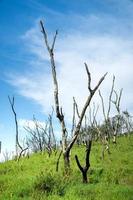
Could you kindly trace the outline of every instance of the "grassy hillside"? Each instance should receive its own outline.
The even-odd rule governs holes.
[[[59,172],[55,172],[55,168],[56,162],[59,152],[58,152],[56,156],[54,154],[49,158],[45,152],[43,155],[37,154],[32,155],[29,159],[25,158],[21,159],[19,163],[13,161],[9,161],[5,163],[0,164],[0,200],[11,200],[9,199],[17,200],[22,199],[29,200],[33,199],[34,200],[48,199],[55,200],[65,199],[66,200],[133,200],[133,136],[128,137],[122,137],[118,139],[117,145],[111,145],[111,154],[109,155],[106,154],[103,162],[100,158],[101,152],[101,145],[97,143],[93,144],[92,148],[90,161],[91,165],[88,175],[90,183],[86,184],[83,184],[81,174],[75,163],[74,155],[77,154],[80,160],[84,165],[85,150],[85,146],[79,147],[75,146],[71,154],[71,167],[72,169],[69,176],[63,175],[63,160],[60,161]]]

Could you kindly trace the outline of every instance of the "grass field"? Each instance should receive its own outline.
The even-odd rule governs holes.
[[[77,166],[74,157],[77,153],[82,164],[84,164],[85,154],[85,147],[83,146],[77,147],[76,144],[72,151],[71,156],[71,168],[70,175],[63,175],[63,160],[61,159],[59,167],[59,172],[55,172],[56,162],[59,152],[55,155],[54,152],[50,158],[49,158],[47,153],[41,154],[34,154],[28,159],[23,157],[18,164],[16,161],[9,161],[5,163],[0,163],[0,200],[11,200],[9,199],[17,200],[21,199],[30,200],[42,200],[40,199],[49,200],[58,200],[62,199],[69,200],[133,200],[133,135],[128,137],[120,137],[116,145],[112,144],[110,146],[111,155],[105,154],[105,158],[103,162],[100,157],[101,153],[101,145],[97,143],[93,143],[91,154],[90,161],[91,166],[88,172],[89,184],[82,184],[82,177],[80,172]]]

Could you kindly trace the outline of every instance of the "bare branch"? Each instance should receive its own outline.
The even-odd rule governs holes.
[[[57,37],[58,31],[56,29],[55,35],[53,41],[52,47],[51,50],[53,51],[54,50],[55,42]]]
[[[99,89],[99,95],[101,99],[102,104],[102,108],[105,122],[107,122],[106,113],[105,115],[105,110],[104,101],[100,91]]]
[[[73,99],[73,113],[72,122],[71,135],[73,138],[73,132],[75,128],[75,105],[74,96]]]
[[[102,78],[101,78],[96,86],[93,90],[94,93],[99,87],[102,82],[105,78],[108,73],[106,72]]]
[[[113,76],[112,86],[111,91],[109,97],[109,105],[107,115],[107,120],[109,117],[109,115],[111,107],[111,101],[114,88],[115,76]]]
[[[83,169],[80,163],[77,155],[75,155],[76,162],[80,170],[83,171]]]
[[[48,43],[47,34],[44,28],[43,23],[44,22],[40,21],[41,29],[41,31],[43,34],[46,46],[49,53],[51,52],[51,50]]]
[[[73,100],[75,104],[76,112],[79,119],[80,117],[78,106],[76,101],[74,97],[73,96]]]
[[[120,92],[118,100],[118,105],[119,111],[120,113],[120,103],[123,90],[122,88],[120,91]]]
[[[112,100],[112,102],[115,106],[118,113],[120,113],[120,102],[122,94],[123,89],[121,89],[119,95],[118,94],[115,89],[114,91],[113,89],[115,96],[115,100]]]
[[[84,62],[86,70],[88,77],[88,88],[91,94],[92,91],[91,86],[91,75],[89,71],[88,67],[89,66],[85,63]]]
[[[93,91],[94,92],[91,92],[89,96],[88,96],[83,108],[81,113],[80,118],[77,125],[75,130],[74,135],[71,142],[68,144],[67,151],[71,151],[70,150],[75,142],[78,136],[81,126],[83,118],[87,109],[90,104],[92,98],[96,91],[97,90],[104,79],[107,73],[103,76],[101,77],[103,78],[101,78]]]

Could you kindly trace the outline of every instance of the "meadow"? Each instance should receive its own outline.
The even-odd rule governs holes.
[[[83,166],[84,165],[85,159],[85,145],[75,145],[71,153],[71,171],[66,175],[63,171],[63,158],[61,158],[59,166],[59,170],[60,171],[56,172],[56,164],[59,153],[58,151],[57,154],[53,153],[50,158],[46,152],[33,154],[28,158],[27,157],[21,158],[19,162],[12,160],[0,164],[0,200],[17,200],[21,199],[30,200],[58,200],[62,199],[67,200],[133,200],[133,135],[126,136],[128,137],[123,136],[119,137],[116,144],[110,144],[110,148],[111,154],[105,154],[104,160],[101,159],[101,155],[102,147],[99,142],[94,142],[92,145],[92,149],[90,155],[90,163],[91,165],[88,174],[89,183],[85,184],[82,183],[82,177],[80,172],[76,164],[74,156],[77,154]]]

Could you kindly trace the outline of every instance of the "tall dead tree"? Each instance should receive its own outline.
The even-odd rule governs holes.
[[[17,116],[14,106],[15,100],[14,95],[12,99],[11,100],[10,96],[8,96],[9,102],[11,106],[12,111],[14,115],[15,124],[16,134],[16,139],[15,143],[16,149],[16,157],[18,161],[19,161],[19,160],[24,152],[28,149],[28,147],[24,148],[20,143],[19,140],[19,136],[18,123]]]
[[[72,148],[79,134],[82,122],[83,119],[86,111],[90,103],[92,98],[97,90],[104,79],[107,73],[103,76],[102,77],[94,88],[93,90],[91,87],[91,75],[88,68],[87,64],[85,62],[85,66],[88,78],[88,89],[90,94],[89,94],[81,112],[80,117],[77,123],[74,131],[73,136],[70,142],[68,144],[67,141],[67,131],[65,123],[63,111],[61,106],[60,106],[58,90],[58,84],[56,72],[56,68],[54,56],[54,49],[58,31],[56,31],[53,40],[52,44],[50,47],[48,40],[47,34],[42,21],[40,21],[41,29],[42,35],[43,33],[44,40],[47,50],[49,54],[52,72],[53,81],[54,85],[54,96],[55,106],[56,116],[60,122],[62,135],[62,148],[64,160],[64,164],[65,170],[69,169],[70,165],[70,151]]]

